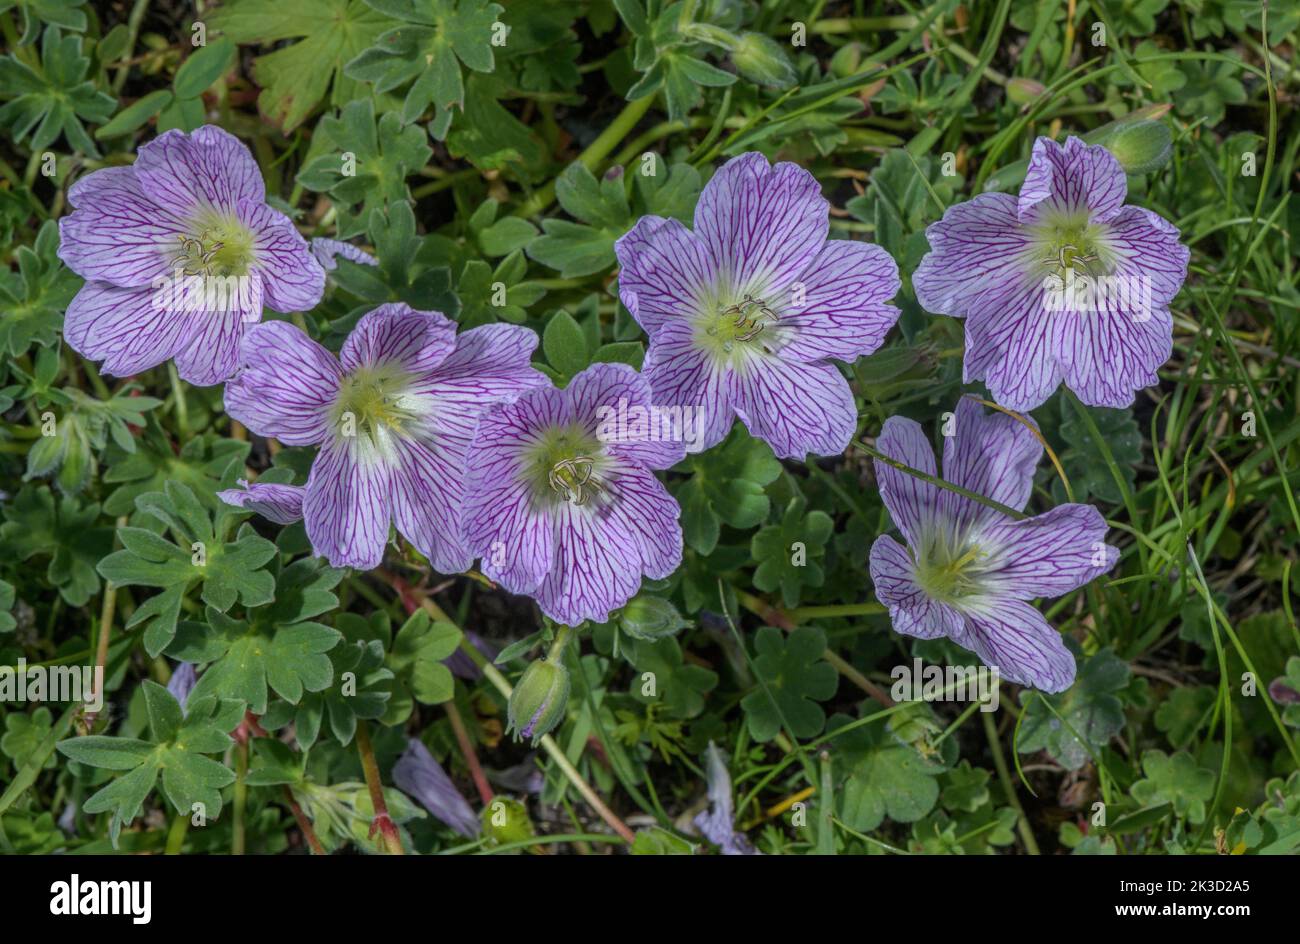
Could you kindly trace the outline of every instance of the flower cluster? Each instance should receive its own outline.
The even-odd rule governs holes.
[[[442,573],[463,572],[478,558],[485,577],[529,597],[557,624],[607,621],[649,579],[672,576],[683,560],[681,508],[655,474],[724,439],[737,418],[782,459],[841,453],[858,432],[858,406],[840,365],[878,350],[896,321],[899,271],[887,251],[866,242],[829,239],[828,202],[807,170],[750,152],[724,164],[703,190],[691,229],[674,219],[645,216],[617,242],[619,296],[650,339],[643,369],[595,363],[559,389],[530,364],[538,337],[527,328],[499,323],[462,332],[442,313],[388,303],[363,314],[337,356],[289,322],[260,322],[263,304],[281,312],[313,308],[338,257],[373,266],[377,260],[346,242],[303,239],[289,220],[266,205],[260,173],[246,148],[225,132],[208,126],[188,135],[170,131],[142,149],[134,167],[97,171],[70,191],[75,211],[61,222],[63,260],[88,281],[67,311],[68,342],[113,374],[129,374],[174,358],[181,377],[198,384],[225,382],[225,408],[253,433],[318,450],[304,485],[243,482],[220,497],[283,524],[302,519],[314,551],[336,566],[378,567],[393,529]],[[1126,405],[1170,355],[1170,302],[1186,276],[1188,254],[1173,226],[1150,211],[1125,205],[1125,173],[1105,147],[1039,139],[1019,198],[991,192],[952,207],[926,232],[931,248],[912,278],[918,301],[928,311],[966,318],[965,381],[983,380],[1001,407],[1023,411],[1040,405],[1062,380],[1088,404]],[[1073,503],[1020,519],[1043,446],[1031,419],[981,408],[965,397],[957,404],[938,479],[934,454],[917,422],[889,417],[877,442],[876,474],[886,506],[907,545],[882,534],[871,549],[871,576],[898,632],[923,638],[949,637],[1016,682],[1058,692],[1074,680],[1074,657],[1030,601],[1071,591],[1110,569],[1118,557],[1097,509]],[[252,287],[235,306],[157,304],[156,280],[170,276],[239,279]],[[609,418],[688,410],[700,419],[695,436],[659,436],[653,419],[634,435],[608,433]],[[531,738],[554,725],[557,685],[543,685],[519,727]]]

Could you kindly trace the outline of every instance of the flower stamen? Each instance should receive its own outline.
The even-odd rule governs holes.
[[[595,461],[591,456],[579,455],[569,458],[560,460],[553,465],[548,474],[548,482],[551,488],[565,500],[577,506],[583,505],[590,496],[604,491],[594,471]]]

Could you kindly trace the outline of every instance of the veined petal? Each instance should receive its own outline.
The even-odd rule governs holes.
[[[725,439],[733,424],[735,414],[731,407],[725,368],[712,356],[697,347],[693,341],[690,327],[678,324],[666,324],[650,342],[642,368],[642,374],[650,384],[652,402],[661,407],[681,409],[684,422],[689,409],[692,423],[684,441],[687,453],[697,453],[710,448]]]
[[[942,219],[927,226],[926,235],[930,248],[911,279],[920,305],[931,313],[963,317],[983,309],[996,317],[1006,298],[1022,282],[1029,261],[1036,254],[1031,236],[1023,229],[1017,216],[1015,198],[1003,193],[986,193],[948,208]]]
[[[749,152],[727,162],[714,175],[701,193],[694,219],[696,236],[705,243],[724,280],[729,280],[737,295],[748,292],[765,297],[775,296],[804,274],[824,245],[829,229],[829,206],[816,179],[805,169],[793,163],[770,165],[763,153]]]
[[[241,345],[241,370],[225,385],[224,395],[226,408],[230,415],[257,434],[275,438],[288,445],[309,445],[323,442],[330,437],[329,411],[337,396],[342,375],[338,362],[332,354],[289,322],[272,321],[250,327]]]
[[[262,202],[242,201],[239,207],[240,218],[253,234],[254,269],[261,275],[266,305],[281,313],[309,310],[319,303],[324,292],[325,272],[290,219]]]
[[[628,365],[597,363],[577,375],[566,390],[574,418],[604,443],[611,454],[653,469],[669,468],[685,456],[684,436],[690,432],[681,421],[681,410],[677,411],[678,421],[675,428],[668,414],[661,414],[652,397],[650,385],[644,377]],[[663,420],[670,419],[665,431]]]
[[[490,324],[471,329],[456,336],[453,351],[426,375],[413,380],[410,390],[417,394],[430,394],[468,408],[482,407],[499,399],[510,399],[528,389],[551,384],[547,377],[531,365],[530,359],[538,344],[537,333],[522,326],[503,324]]]
[[[1057,631],[1048,624],[1040,612],[1028,603],[1008,597],[990,596],[981,598],[964,600],[961,609],[967,620],[967,639],[960,644],[972,650],[985,664],[998,669],[1002,679],[1053,693],[1063,691],[1073,683],[1076,670],[1075,660]]]
[[[262,295],[260,278],[253,274],[244,284],[253,291],[251,306],[237,302],[221,309],[201,312],[193,339],[188,346],[173,356],[179,377],[196,386],[210,386],[226,380],[234,374],[239,364],[241,343],[245,330],[260,317]],[[257,316],[250,319],[249,310],[256,310]]]
[[[1104,222],[1120,211],[1127,194],[1127,177],[1118,161],[1105,146],[1088,144],[1071,135],[1063,146],[1046,137],[1039,137],[1035,142],[1026,178],[1019,195],[1017,213],[1021,221],[1026,223],[1041,219],[1048,214],[1077,214],[1084,210],[1092,222]]]
[[[1044,302],[1044,289],[1040,281],[1025,277],[1003,293],[998,308],[981,307],[970,314],[965,324],[966,351],[963,363],[963,378],[966,383],[983,380],[999,405],[1024,413],[1040,405],[1055,391],[1064,374],[1059,359],[1063,313],[1049,311]],[[994,295],[986,292],[977,302],[984,307]]]
[[[908,473],[896,469],[876,458],[873,467],[884,503],[893,521],[913,548],[921,547],[940,500],[937,487]],[[876,441],[876,449],[883,454],[914,469],[934,476],[936,472],[934,452],[920,425],[912,419],[896,415],[887,418]]]
[[[1092,406],[1123,408],[1132,405],[1137,390],[1160,383],[1157,372],[1172,354],[1172,318],[1167,308],[1154,307],[1139,317],[1107,307],[1097,311],[1064,314],[1057,325],[1056,349],[1066,385],[1085,403]]]
[[[1186,278],[1190,249],[1181,243],[1178,229],[1171,223],[1152,211],[1137,206],[1125,206],[1107,223],[1100,244],[1116,264],[1114,275],[1148,279],[1150,284],[1150,301],[1153,306],[1167,308],[1181,288]]]
[[[1043,450],[1032,429],[1008,415],[995,411],[988,413],[973,399],[962,397],[958,402],[953,419],[953,436],[945,438],[943,454],[943,479],[1019,511],[1025,507],[1032,490],[1033,476]],[[942,499],[958,531],[982,520],[1004,521],[1004,516],[964,496],[945,490]]]
[[[995,548],[992,569],[980,577],[980,585],[990,592],[1023,600],[1059,596],[1084,585],[1110,570],[1119,559],[1119,549],[1103,543],[1108,527],[1101,513],[1093,505],[1065,504],[1054,508],[1044,514],[1017,521],[1005,520],[985,526],[978,537],[982,546]]]
[[[606,622],[611,611],[624,605],[639,589],[641,582],[641,548],[637,537],[630,532],[623,515],[608,512],[600,503],[580,506],[565,501],[554,507],[556,550],[554,563],[534,595],[544,614],[561,623],[574,626],[586,620]]]
[[[444,447],[436,438],[420,441],[395,437],[394,444],[398,460],[392,471],[393,515],[397,530],[429,560],[435,570],[445,574],[461,573],[470,567],[472,560],[463,540],[461,518],[464,496],[464,451],[462,446],[454,443]]]
[[[364,570],[373,569],[381,563],[388,538],[392,509],[393,480],[389,463],[375,452],[369,438],[357,436],[330,440],[322,447],[313,464],[307,484],[303,509],[307,535],[317,555],[327,558],[333,567],[351,567]]]
[[[915,582],[913,561],[905,548],[888,535],[880,535],[873,544],[870,554],[870,572],[878,599],[888,607],[893,628],[901,634],[926,639],[945,636],[964,646],[965,624],[961,615],[951,607],[928,596]]]
[[[712,295],[718,282],[717,266],[704,243],[678,220],[646,215],[627,233],[615,242],[615,252],[619,262],[619,292],[622,303],[651,337],[664,322],[679,319],[689,320]]]
[[[328,272],[337,268],[337,258],[341,257],[357,264],[377,266],[379,261],[367,252],[347,242],[323,237],[315,237],[310,240],[309,247],[312,254],[323,269]]]
[[[265,185],[259,168],[249,149],[237,138],[219,127],[206,125],[189,134],[174,129],[166,132],[140,148],[134,165],[142,190],[173,212],[186,214],[203,205],[234,211],[241,200],[265,201]]]
[[[340,360],[345,371],[350,373],[360,368],[389,364],[415,375],[427,373],[446,360],[455,347],[455,324],[440,312],[415,310],[403,303],[392,303],[377,307],[362,317],[346,340],[340,353]]]
[[[729,397],[736,413],[752,434],[768,443],[778,457],[803,460],[808,453],[820,455],[839,455],[849,446],[857,427],[857,411],[852,392],[847,382],[834,365],[826,362],[804,363],[782,360],[780,356],[751,355],[727,375]]]
[[[829,240],[806,272],[773,304],[781,319],[770,328],[778,333],[780,358],[810,362],[832,357],[850,361],[877,350],[899,317],[899,310],[887,302],[896,295],[900,285],[897,264],[884,249],[874,244],[845,240]]]
[[[482,558],[482,572],[514,593],[533,593],[551,569],[555,553],[555,525],[549,510],[542,505],[524,469],[524,452],[536,444],[545,429],[569,422],[569,409],[562,392],[548,386],[529,391],[513,402],[498,402],[481,415],[473,442],[467,454],[463,526],[466,543],[472,555]]]
[[[76,210],[59,220],[60,243],[58,255],[72,271],[89,280],[102,280],[120,288],[151,285],[158,277],[171,275],[170,251],[175,250],[185,232],[185,222],[156,204],[141,191],[132,167],[111,167],[99,170],[77,181],[69,192],[69,201]]]
[[[662,483],[647,469],[628,463],[621,463],[607,474],[611,513],[620,518],[628,534],[632,536],[639,552],[641,572],[653,579],[666,579],[680,567],[683,550],[683,540],[680,520],[681,508]]]
[[[147,286],[133,289],[121,288],[102,282],[86,282],[69,304],[64,319],[64,336],[69,345],[87,359],[101,361],[100,372],[114,376],[128,376],[163,363],[189,344],[198,328],[198,313],[176,310],[160,304],[156,290]]]
[[[305,487],[273,483],[250,482],[240,479],[238,488],[219,491],[217,495],[226,504],[256,512],[274,523],[285,525],[298,521],[303,517],[303,503],[306,492]]]

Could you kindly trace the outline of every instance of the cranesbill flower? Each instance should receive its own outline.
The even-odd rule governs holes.
[[[803,459],[807,453],[837,454],[846,448],[856,430],[857,410],[850,388],[831,358],[849,361],[878,349],[899,314],[888,302],[899,289],[898,267],[883,248],[859,241],[829,240],[828,205],[814,176],[791,162],[772,165],[756,151],[728,161],[705,186],[695,212],[693,232],[678,221],[648,215],[616,243],[621,301],[650,337],[644,368],[656,403],[702,410],[702,437],[689,445],[692,452],[710,448],[726,436],[736,416],[781,457]]]
[[[1071,686],[1075,676],[1075,660],[1056,631],[1029,601],[1064,594],[1111,570],[1119,551],[1103,542],[1107,525],[1096,507],[1080,504],[1063,504],[1044,514],[1017,520],[993,508],[904,472],[876,459],[874,465],[883,500],[908,547],[883,534],[871,547],[870,568],[878,598],[887,606],[896,632],[925,639],[945,636],[975,654],[1007,680],[1057,693]],[[975,401],[963,398],[955,409],[953,434],[944,444],[942,479],[1019,512],[1027,504],[1042,448],[1032,430],[1002,412],[987,415]],[[918,422],[895,415],[887,420],[875,445],[882,454],[931,476],[936,474],[934,453]]]
[[[472,554],[482,558],[482,573],[512,592],[533,596],[548,617],[572,626],[587,620],[603,622],[638,591],[643,576],[667,578],[682,561],[680,507],[651,471],[670,467],[685,456],[683,443],[662,438],[641,421],[622,428],[617,417],[648,415],[651,398],[648,382],[626,364],[596,364],[576,376],[563,391],[547,386],[528,391],[513,402],[496,404],[481,418],[467,457],[465,536]]]
[[[305,487],[284,484],[256,482],[251,484],[245,480],[241,479],[236,481],[239,488],[218,491],[218,497],[227,504],[253,511],[278,524],[287,525],[300,520],[303,516],[302,510]]]
[[[283,313],[310,309],[322,298],[325,274],[289,218],[267,206],[262,173],[246,145],[216,126],[205,126],[189,134],[172,129],[140,148],[135,165],[101,169],[78,181],[68,193],[74,212],[60,220],[60,258],[87,282],[66,309],[65,336],[72,347],[89,359],[101,361],[104,373],[127,376],[174,358],[179,375],[193,384],[212,385],[233,374],[245,325],[260,320],[264,306]]]
[[[761,855],[746,836],[736,828],[732,782],[725,758],[718,747],[710,740],[706,752],[706,772],[709,809],[700,813],[693,819],[693,823],[708,840],[719,848],[722,855]]]
[[[456,335],[454,323],[438,312],[416,311],[403,304],[387,304],[364,314],[336,357],[289,322],[268,322],[249,329],[241,346],[239,372],[225,387],[226,410],[251,430],[290,445],[320,445],[302,496],[302,513],[312,547],[333,565],[369,569],[381,563],[391,523],[442,573],[465,571],[471,561],[459,531],[466,454],[479,413],[493,402],[546,381],[528,362],[537,342],[536,333],[515,325],[487,325]],[[270,494],[254,485],[245,499],[235,495],[231,503],[254,507]]]
[[[1018,198],[1003,193],[985,193],[951,208],[925,231],[931,248],[912,278],[918,301],[930,312],[965,318],[966,351],[963,366],[965,382],[983,380],[999,404],[1022,412],[1042,404],[1062,381],[1087,404],[1122,408],[1133,402],[1135,391],[1158,382],[1156,371],[1172,352],[1172,322],[1169,306],[1185,279],[1189,254],[1173,225],[1152,211],[1125,204],[1127,176],[1110,151],[1070,136],[1063,147],[1043,136],[1035,143],[1028,173]]]
[[[337,268],[337,258],[341,257],[352,262],[363,265],[376,266],[379,262],[374,256],[348,242],[322,237],[317,237],[310,240],[310,249],[312,254],[327,273]]]
[[[406,750],[395,763],[392,771],[394,784],[401,790],[418,801],[428,812],[460,835],[472,838],[482,830],[479,819],[441,766],[420,739],[410,737]]]

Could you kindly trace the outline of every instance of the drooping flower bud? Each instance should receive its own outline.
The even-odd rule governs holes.
[[[625,607],[619,617],[619,626],[621,630],[634,639],[653,641],[672,635],[690,624],[683,620],[672,603],[661,597],[644,594],[636,597]]]
[[[1007,99],[1013,104],[1020,106],[1028,105],[1041,96],[1045,90],[1045,86],[1041,83],[1029,78],[1019,77],[1013,77],[1008,80],[1005,87]]]
[[[1161,121],[1143,120],[1121,126],[1105,140],[1105,146],[1115,156],[1126,173],[1132,175],[1149,173],[1159,169],[1167,163],[1172,153],[1172,137],[1169,127]]]
[[[738,43],[731,52],[731,59],[740,73],[757,84],[786,89],[797,82],[798,76],[786,52],[777,41],[766,35],[754,32],[747,32],[741,36]]]
[[[541,659],[530,664],[511,694],[508,707],[509,729],[518,738],[531,740],[534,744],[563,720],[570,687],[569,672],[559,660]]]

